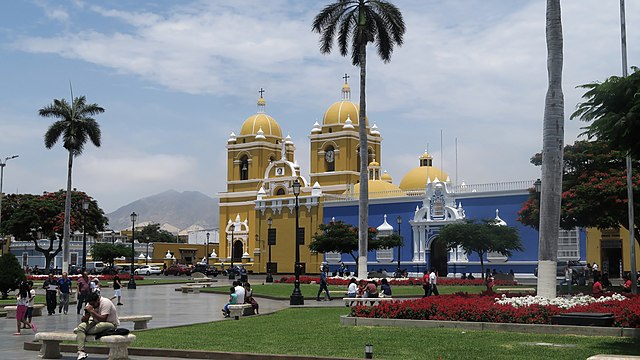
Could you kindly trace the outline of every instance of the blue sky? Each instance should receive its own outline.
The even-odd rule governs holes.
[[[265,88],[266,110],[293,139],[303,174],[308,174],[309,153],[308,136],[315,120],[321,121],[325,109],[339,99],[343,73],[351,75],[353,98],[357,102],[357,69],[337,54],[323,55],[318,52],[318,36],[310,31],[310,23],[325,1],[57,1],[35,0],[0,4],[0,156],[21,155],[7,164],[4,179],[4,193],[41,193],[66,187],[66,153],[60,144],[50,151],[44,147],[43,136],[52,120],[38,117],[37,110],[58,98],[69,98],[69,81],[73,86],[74,95],[83,95],[107,109],[97,117],[102,129],[102,147],[88,146],[74,164],[73,186],[92,195],[107,213],[142,197],[168,190],[197,190],[212,196],[225,189],[226,141],[232,131],[238,133],[242,122],[256,111],[257,90]],[[448,2],[432,0],[397,0],[408,27],[403,46],[395,50],[390,64],[382,64],[371,49],[368,64],[368,118],[379,127],[383,140],[382,159],[377,159],[398,185],[403,175],[418,164],[418,157],[428,145],[435,165],[443,167],[456,181],[455,138],[458,142],[457,181],[471,184],[539,178],[539,169],[529,163],[529,158],[542,147],[542,119],[546,87],[545,2],[540,0],[472,0]],[[564,82],[567,144],[574,142],[583,123],[568,120],[582,93],[576,86],[621,73],[618,0],[566,0],[562,2],[564,34]],[[627,1],[628,64],[640,66],[640,2]]]

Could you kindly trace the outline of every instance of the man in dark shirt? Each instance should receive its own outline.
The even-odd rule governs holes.
[[[61,279],[58,280],[58,288],[60,303],[58,309],[59,314],[64,310],[64,314],[67,314],[70,295],[72,286],[72,282],[68,277],[68,273],[64,272]]]
[[[77,284],[77,314],[80,314],[80,312],[83,307],[83,303],[86,303],[86,298],[91,292],[90,280],[89,279],[88,274],[85,270],[79,278],[78,277]]]
[[[48,315],[54,315],[57,304],[57,300],[58,284],[52,273],[49,273],[49,277],[43,282],[43,287],[46,291],[46,300]]]

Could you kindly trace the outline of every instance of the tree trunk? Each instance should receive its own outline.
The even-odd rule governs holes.
[[[483,258],[484,253],[479,253],[481,269],[481,275],[483,280],[487,280],[485,278],[485,272]]]
[[[562,88],[563,41],[560,0],[547,0],[546,15],[546,36],[548,56],[547,62],[549,85],[545,100],[543,128],[542,175],[541,179],[542,183],[540,206],[539,259],[537,285],[537,294],[547,298],[556,298],[556,279],[557,257],[561,202],[563,164],[564,102]]]
[[[360,95],[359,128],[360,152],[360,183],[359,206],[359,249],[358,276],[362,278],[366,278],[368,273],[367,259],[368,249],[368,147],[366,121],[366,93],[365,89],[366,83],[366,41],[360,45]]]
[[[63,259],[62,272],[68,272],[70,256],[70,226],[71,204],[72,178],[73,152],[69,150],[68,169],[67,188],[65,200],[65,209],[63,231]]]

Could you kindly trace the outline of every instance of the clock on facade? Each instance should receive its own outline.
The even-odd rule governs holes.
[[[335,155],[333,150],[329,150],[325,152],[325,160],[330,163],[334,161],[334,157]]]
[[[282,167],[277,167],[275,170],[276,176],[283,176],[284,174],[284,168]]]

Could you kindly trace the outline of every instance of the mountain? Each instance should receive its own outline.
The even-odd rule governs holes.
[[[197,191],[185,191],[181,193],[174,190],[169,190],[164,192],[137,200],[127,205],[121,207],[115,211],[106,215],[109,219],[109,228],[119,230],[131,228],[130,214],[135,211],[138,215],[136,223],[150,222],[162,225],[169,224],[183,230],[193,225],[197,225],[207,228],[219,227],[218,200]]]

